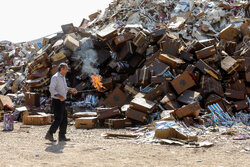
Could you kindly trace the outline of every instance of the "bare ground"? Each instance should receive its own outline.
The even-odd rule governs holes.
[[[171,166],[189,166],[196,167],[194,166],[237,167],[250,167],[249,153],[250,151],[246,151],[250,146],[250,140],[233,140],[234,136],[222,135],[218,133],[213,133],[209,135],[199,137],[200,141],[207,140],[213,142],[215,146],[208,148],[185,148],[182,146],[147,144],[144,143],[136,144],[133,139],[121,139],[115,138],[111,139],[107,139],[102,136],[103,133],[108,132],[121,133],[127,130],[94,129],[90,130],[75,129],[74,125],[68,126],[68,132],[67,136],[71,138],[71,142],[60,142],[52,143],[44,139],[45,134],[49,126],[31,126],[24,128],[21,123],[15,123],[15,129],[11,132],[6,132],[0,131],[0,167],[11,166],[72,166],[70,167],[79,166],[117,166],[121,167],[140,166],[165,166],[163,167]],[[3,122],[0,122],[0,128],[3,129]]]

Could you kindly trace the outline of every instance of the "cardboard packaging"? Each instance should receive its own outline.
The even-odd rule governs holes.
[[[163,104],[164,109],[169,110],[175,110],[181,107],[181,105],[176,101],[169,101]]]
[[[97,122],[97,117],[83,117],[75,119],[75,125],[76,129],[90,129],[95,127]]]
[[[31,92],[26,92],[25,95],[25,106],[34,106],[39,107],[40,105],[40,95],[39,93]]]
[[[163,75],[163,73],[167,71],[169,68],[169,66],[164,63],[161,62],[157,59],[155,59],[149,66],[151,72],[152,70],[152,72],[154,76]]]
[[[141,69],[139,73],[139,81],[140,85],[144,86],[148,86],[146,85],[150,84],[151,74],[150,69],[145,67],[146,68]]]
[[[126,103],[127,99],[127,95],[121,90],[119,86],[117,86],[113,91],[113,92],[109,94],[107,98],[104,100],[104,104],[108,107],[122,106],[122,105]]]
[[[47,76],[50,70],[50,68],[41,68],[43,69],[39,69],[31,73],[28,77],[28,78],[32,80],[35,79],[45,77]]]
[[[189,104],[195,101],[199,101],[201,98],[202,100],[202,98],[199,92],[188,90],[184,91],[177,99],[177,101],[178,101],[185,104]]]
[[[174,56],[178,56],[180,51],[179,51],[181,46],[180,42],[179,42],[175,39],[168,38],[164,38],[166,39],[160,43],[160,48],[162,52],[163,53]]]
[[[137,47],[136,52],[137,53],[141,55],[145,52],[146,52],[147,49],[150,43],[151,42],[146,41],[141,45],[143,46]]]
[[[98,32],[97,33],[97,37],[103,41],[105,41],[109,40],[113,38],[117,35],[117,30],[118,29],[114,28],[114,24],[111,24],[107,26],[103,29]]]
[[[171,56],[168,54],[159,54],[161,55],[157,58],[164,63],[165,63],[171,67],[172,68],[177,68],[178,65],[186,63],[184,61],[180,59],[173,56]]]
[[[216,53],[216,49],[215,46],[212,45],[212,46],[207,47],[195,52],[198,59],[204,59],[213,55]]]
[[[73,117],[74,119],[84,117],[97,117],[97,113],[95,112],[77,112],[73,114]]]
[[[124,33],[124,34],[116,36],[115,38],[114,36],[114,41],[116,45],[118,45],[125,42],[129,40],[132,40],[134,37],[135,36],[131,33]]]
[[[100,119],[105,119],[118,116],[122,116],[121,112],[119,108],[120,107],[114,107],[110,108],[97,108],[96,113],[97,111],[97,118]]]
[[[249,106],[248,102],[245,100],[240,100],[242,101],[238,101],[234,102],[234,106],[237,111],[243,110],[248,108]]]
[[[131,101],[130,106],[131,109],[136,109],[138,111],[146,113],[151,113],[153,110],[156,104],[154,102],[147,100],[144,98],[135,98]]]
[[[198,102],[194,102],[194,103],[189,104],[185,106],[183,106],[183,107],[176,110],[174,112],[179,119],[183,119],[181,118],[189,116],[192,117],[197,117],[199,114],[201,110],[201,108]]]
[[[53,54],[50,58],[50,59],[53,64],[57,64],[59,63],[55,63],[66,58],[66,56],[64,52],[65,51],[60,51],[60,52]]]
[[[223,89],[221,85],[221,82],[217,81],[213,78],[212,77],[202,76],[200,84],[201,84],[202,91],[204,94],[205,95],[212,93],[215,93],[220,96],[223,97],[224,95]]]
[[[133,44],[138,47],[142,47],[142,45],[146,42],[147,38],[147,35],[142,31],[141,30],[133,40]]]
[[[235,26],[232,24],[228,26],[221,31],[218,36],[219,36],[220,39],[224,39],[229,41],[233,41],[237,38],[240,33],[240,31],[233,27]]]
[[[29,87],[34,88],[38,88],[45,85],[49,84],[50,78],[49,78],[44,77],[40,78],[32,80],[27,80],[26,83],[27,83]]]
[[[120,51],[119,53],[118,51],[118,60],[122,60],[128,57],[128,56],[133,54],[132,44],[131,46],[132,42],[130,41],[126,41],[123,45]]]
[[[43,53],[35,57],[33,61],[30,63],[28,65],[29,72],[33,70],[31,69],[34,69],[36,65],[41,64],[39,63],[45,62],[48,58],[48,54],[45,52],[43,52]]]
[[[204,62],[204,61],[200,59],[195,65],[203,74],[208,74],[217,80],[221,80],[222,77],[211,67]]]
[[[144,123],[147,123],[149,118],[147,117],[149,116],[145,113],[138,111],[134,109],[128,108],[128,109],[125,115],[126,115],[126,117],[131,119],[134,120]]]
[[[245,91],[240,91],[229,89],[228,88],[224,91],[226,92],[224,93],[226,97],[232,98],[235,99],[239,99],[240,100],[245,99]]]
[[[239,66],[239,65],[236,60],[229,56],[225,57],[221,62],[221,68],[227,72],[229,74],[231,74],[236,71],[236,70]]]
[[[163,94],[163,86],[162,85],[158,85],[156,88],[149,92],[145,94],[144,98],[148,100],[154,101],[152,100],[154,100]]]
[[[79,41],[78,41],[69,35],[67,35],[64,41],[64,45],[69,49],[72,51],[76,51],[79,47]]]
[[[51,123],[51,115],[47,115],[45,114],[43,115],[32,115],[24,116],[22,122],[25,125],[46,125]]]
[[[179,56],[181,59],[191,62],[195,60],[194,57],[195,56],[191,53],[184,51],[182,51]]]
[[[113,129],[123,129],[123,128],[132,126],[132,124],[131,120],[130,120],[126,118],[121,118],[123,119],[106,119],[104,123],[105,125],[105,127]]]
[[[48,44],[53,41],[55,41],[55,39],[57,36],[57,34],[53,34],[51,35],[50,35],[46,37],[43,38],[42,47]]]
[[[183,72],[183,74],[182,74],[171,81],[171,84],[174,88],[178,94],[180,94],[184,91],[196,85],[195,81],[193,79],[189,73],[187,72]]]
[[[64,34],[68,34],[73,33],[75,32],[75,28],[72,23],[69,24],[61,25],[61,27],[63,31]]]

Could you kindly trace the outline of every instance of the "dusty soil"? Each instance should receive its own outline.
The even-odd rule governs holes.
[[[249,167],[250,165],[249,155],[250,151],[243,151],[250,148],[250,140],[232,140],[236,136],[222,135],[217,133],[213,133],[209,135],[199,137],[199,140],[207,140],[213,142],[214,146],[207,148],[184,148],[183,146],[147,144],[145,143],[136,144],[134,139],[121,139],[117,138],[107,139],[101,135],[106,132],[122,133],[127,130],[94,129],[90,130],[75,129],[75,127],[71,125],[68,126],[68,132],[67,136],[71,138],[71,142],[60,142],[52,143],[44,139],[44,137],[49,125],[43,126],[29,126],[24,128],[21,123],[15,123],[15,129],[11,132],[6,132],[0,131],[0,167],[11,166],[72,166],[70,167],[77,166],[127,166],[125,167],[133,166],[175,166],[198,166],[233,167],[237,166],[242,167]],[[0,128],[3,129],[3,122],[0,122]]]

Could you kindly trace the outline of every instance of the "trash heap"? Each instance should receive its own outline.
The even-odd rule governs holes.
[[[3,114],[9,111],[13,112],[16,120],[22,120],[24,124],[49,124],[53,116],[51,117],[49,85],[51,76],[55,74],[60,63],[65,62],[69,65],[70,70],[66,77],[68,86],[76,88],[80,92],[76,95],[69,94],[66,102],[67,106],[68,116],[76,120],[75,124],[76,128],[91,128],[95,127],[124,128],[130,126],[152,123],[156,120],[167,121],[181,121],[187,126],[194,126],[203,125],[208,126],[225,125],[231,125],[235,122],[234,115],[240,111],[243,115],[249,113],[250,73],[250,34],[249,3],[245,1],[227,1],[182,0],[178,1],[168,0],[114,0],[107,9],[89,15],[89,19],[84,19],[78,28],[71,24],[61,25],[62,31],[43,38],[41,42],[25,42],[20,44],[0,43],[1,73],[0,100],[1,120]],[[164,122],[164,129],[171,127],[169,134],[177,125]]]

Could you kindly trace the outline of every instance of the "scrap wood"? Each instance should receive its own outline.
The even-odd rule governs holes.
[[[127,134],[123,134],[111,133],[107,133],[102,136],[107,137],[119,137],[117,138],[122,137],[135,138],[139,137],[139,135]]]

